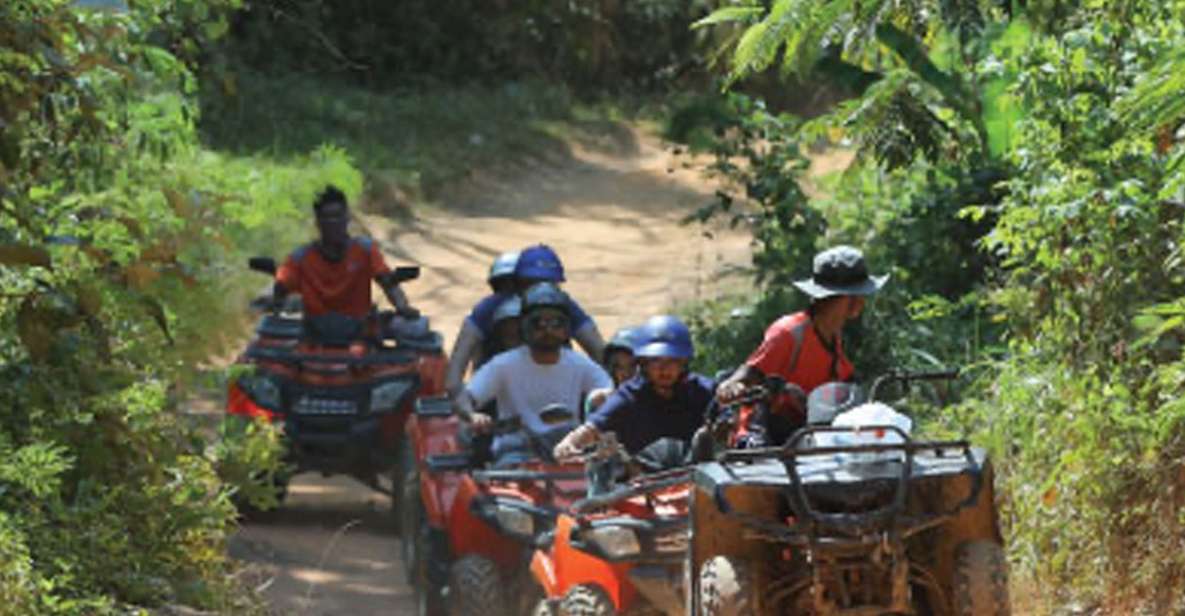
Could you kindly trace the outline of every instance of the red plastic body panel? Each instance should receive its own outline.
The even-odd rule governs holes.
[[[558,516],[555,540],[547,552],[537,550],[532,560],[531,572],[549,599],[561,599],[573,588],[580,585],[594,585],[602,589],[611,600],[619,613],[635,608],[641,597],[627,575],[634,565],[630,562],[611,563],[572,546],[570,541],[572,529],[577,527],[583,519],[626,516],[647,520],[658,516],[669,517],[688,515],[687,496],[691,485],[686,484],[659,489],[647,497],[639,496],[618,502],[610,510],[581,518],[565,513]]]
[[[551,589],[543,585],[549,599],[561,599],[574,587],[580,585],[596,586],[603,590],[613,603],[618,612],[629,610],[637,601],[637,591],[627,577],[633,563],[611,563],[572,547],[570,543],[571,532],[578,522],[568,515],[562,515],[557,520],[556,537],[550,553],[551,567],[554,573],[554,582]]]
[[[416,397],[437,395],[443,392],[444,375],[447,368],[447,356],[439,352],[421,353],[412,361],[398,363],[362,365],[333,361],[337,356],[344,360],[365,357],[371,348],[361,341],[346,348],[326,347],[289,338],[259,336],[251,342],[250,347],[283,350],[299,355],[315,356],[319,361],[307,361],[299,365],[287,362],[250,359],[244,353],[235,363],[255,366],[257,370],[275,375],[309,388],[326,388],[354,386],[396,376],[416,374],[419,381]],[[282,421],[285,415],[257,406],[237,383],[232,382],[228,387],[227,413],[249,417],[263,417],[273,421]],[[380,422],[380,446],[385,450],[395,451],[403,435],[404,427],[413,408],[413,402],[408,401],[395,412],[383,416]]]
[[[241,416],[249,418],[261,418],[271,421],[283,420],[284,415],[259,406],[243,391],[236,381],[231,381],[228,386],[227,405],[226,410],[228,414]]]

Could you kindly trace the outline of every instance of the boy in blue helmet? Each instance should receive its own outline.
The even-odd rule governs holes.
[[[560,442],[553,452],[558,459],[570,458],[578,454],[582,448],[594,442],[601,432],[613,432],[629,454],[635,454],[660,439],[671,438],[688,443],[701,424],[714,398],[715,383],[708,378],[688,371],[688,363],[695,353],[689,329],[678,318],[671,316],[658,316],[650,318],[642,328],[641,339],[634,351],[640,365],[639,373],[619,386],[597,410],[592,413],[585,424],[575,429]]]

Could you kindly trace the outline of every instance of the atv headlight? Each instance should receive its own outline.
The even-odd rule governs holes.
[[[371,394],[370,410],[375,413],[392,411],[396,410],[406,395],[414,385],[413,381],[405,380],[397,380],[382,384],[373,388]]]
[[[619,526],[593,527],[583,533],[593,542],[610,558],[622,558],[638,554],[642,550],[636,534],[632,529]]]
[[[495,517],[500,527],[507,532],[518,535],[525,536],[532,536],[534,529],[534,520],[530,513],[517,508],[502,506],[497,506],[495,513]]]
[[[256,375],[244,377],[240,380],[240,384],[255,404],[271,411],[282,411],[282,402],[281,391],[278,384],[272,379],[266,376]]]

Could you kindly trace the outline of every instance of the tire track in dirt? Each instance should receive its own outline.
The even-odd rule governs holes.
[[[362,213],[359,220],[385,250],[391,264],[419,263],[423,269],[421,278],[405,286],[410,299],[450,341],[470,307],[487,292],[485,274],[494,255],[541,241],[554,246],[566,265],[569,291],[597,321],[606,338],[618,328],[692,299],[712,297],[721,288],[720,273],[749,264],[748,234],[718,231],[712,240],[697,226],[682,226],[679,220],[710,199],[715,188],[698,170],[669,153],[658,139],[636,128],[618,127],[592,143],[572,143],[570,156],[529,163],[509,172],[472,173],[469,181],[446,192],[440,208],[398,217]],[[346,478],[295,477],[284,508],[244,524],[232,544],[232,554],[252,565],[270,604],[278,614],[413,614],[413,591],[404,583],[397,537],[392,526],[388,498]],[[374,211],[394,204],[372,204]]]

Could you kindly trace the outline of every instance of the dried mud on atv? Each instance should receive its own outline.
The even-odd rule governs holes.
[[[1007,575],[994,500],[992,467],[984,452],[963,441],[914,442],[902,431],[903,443],[833,447],[804,447],[809,435],[853,429],[822,427],[802,429],[784,448],[729,452],[718,462],[701,465],[696,470],[690,504],[692,537],[688,563],[694,588],[690,594],[692,613],[700,616],[798,614],[817,616],[879,616],[892,614],[1002,616],[1009,614]],[[874,461],[852,462],[853,456],[880,456]]]

